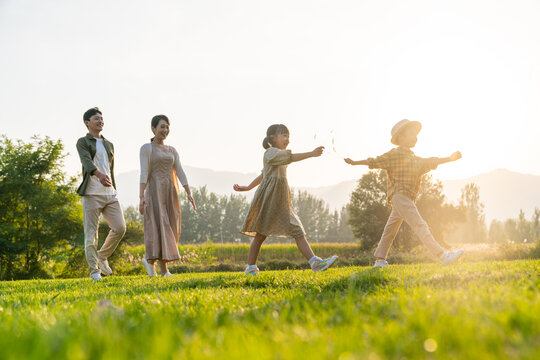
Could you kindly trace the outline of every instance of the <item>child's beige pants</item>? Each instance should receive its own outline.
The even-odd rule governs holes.
[[[90,270],[90,274],[99,273],[98,262],[98,257],[104,261],[113,253],[124,234],[126,230],[125,222],[121,206],[116,195],[86,195],[82,197],[85,246],[85,255]],[[102,246],[99,251],[97,250],[98,242],[98,229],[99,217],[102,214],[111,229]]]
[[[374,255],[378,258],[386,259],[390,248],[403,220],[410,226],[413,231],[433,255],[439,256],[444,252],[443,248],[436,242],[431,233],[427,224],[419,213],[414,201],[404,194],[397,193],[392,198],[392,211],[387,222],[379,243]]]

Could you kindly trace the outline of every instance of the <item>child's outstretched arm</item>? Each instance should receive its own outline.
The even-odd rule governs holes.
[[[455,161],[461,158],[462,156],[461,152],[460,151],[456,151],[448,157],[442,158],[438,158],[438,162],[437,160],[438,165],[449,162]]]
[[[259,185],[261,182],[263,177],[262,173],[257,177],[247,186],[241,186],[237,184],[235,184],[233,185],[233,189],[236,191],[248,191]]]
[[[344,159],[344,160],[347,164],[354,165],[369,165],[367,159],[363,160],[361,160],[355,161],[349,158]]]
[[[309,158],[314,157],[318,157],[322,155],[324,148],[324,146],[320,146],[311,151],[312,152],[300,153],[292,154],[291,157],[291,162],[295,162],[303,160]]]

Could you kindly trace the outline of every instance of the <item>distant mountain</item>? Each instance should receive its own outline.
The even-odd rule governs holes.
[[[473,182],[479,186],[480,190],[480,200],[484,203],[487,223],[487,226],[494,219],[504,220],[510,218],[517,218],[521,208],[525,213],[527,218],[530,218],[536,207],[540,208],[540,176],[536,175],[523,174],[514,172],[504,169],[497,169],[488,173],[481,174],[465,179],[443,181],[444,191],[448,198],[453,201],[458,201],[460,197],[462,188],[467,184]]]
[[[475,182],[480,188],[480,197],[485,206],[487,225],[494,219],[504,220],[508,218],[516,218],[522,208],[529,219],[535,207],[540,207],[540,176],[522,174],[502,169],[498,169],[491,172],[463,179],[442,181],[445,193],[450,201],[457,203],[461,194],[461,190],[467,183]],[[206,185],[209,191],[224,195],[235,193],[231,186],[235,183],[248,184],[259,174],[218,171],[188,166],[184,166],[191,186],[197,187]],[[326,201],[331,209],[340,209],[349,202],[350,195],[357,184],[357,180],[349,180],[331,186],[315,187],[294,187],[293,190],[304,190]],[[123,206],[138,205],[139,171],[131,171],[116,176],[120,200]],[[243,193],[248,199],[252,198],[254,191]]]

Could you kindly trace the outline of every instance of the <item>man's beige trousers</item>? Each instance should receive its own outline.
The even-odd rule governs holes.
[[[87,195],[82,197],[85,247],[85,254],[89,269],[91,274],[99,273],[98,262],[98,257],[104,261],[113,253],[123,236],[126,230],[125,222],[121,206],[116,195]],[[110,229],[105,241],[99,251],[97,250],[98,242],[98,227],[100,215],[103,215]]]

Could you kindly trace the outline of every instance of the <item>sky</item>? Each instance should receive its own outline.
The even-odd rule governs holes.
[[[304,153],[322,144],[328,149],[324,156],[289,165],[288,176],[292,186],[325,186],[360,177],[368,169],[346,165],[341,158],[345,156],[356,160],[377,156],[391,149],[390,130],[403,117],[424,124],[414,151],[419,156],[447,156],[460,149],[464,159],[440,166],[432,175],[441,179],[459,179],[500,168],[540,176],[540,23],[540,1],[511,0],[395,1],[240,0],[144,1],[0,0],[0,134],[27,141],[33,134],[62,140],[66,148],[65,171],[75,176],[81,169],[75,146],[77,139],[87,133],[81,116],[89,107],[98,106],[103,112],[105,123],[103,135],[115,144],[115,174],[139,169],[139,148],[151,138],[150,121],[155,114],[166,114],[171,120],[171,132],[166,142],[178,149],[183,165],[253,174],[262,170],[262,142],[268,125],[284,122],[291,130],[290,150]]]

